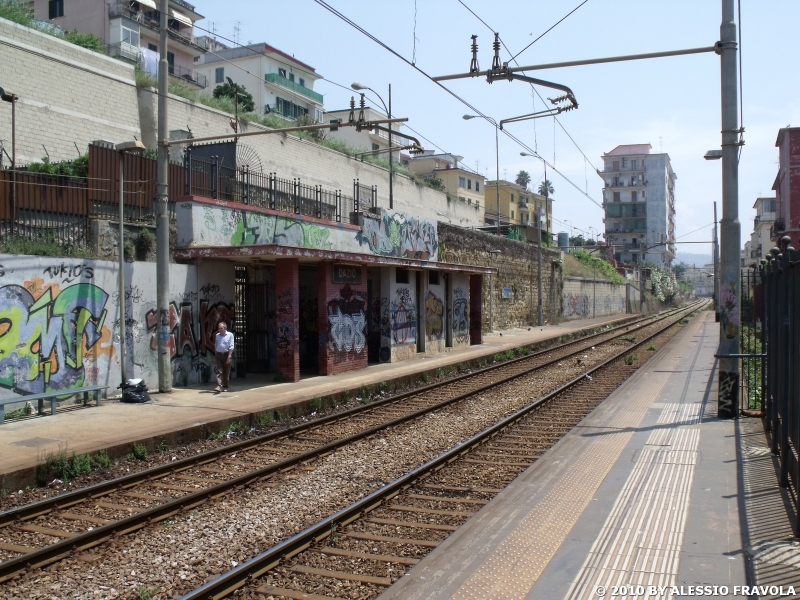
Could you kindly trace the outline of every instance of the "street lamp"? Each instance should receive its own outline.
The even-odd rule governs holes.
[[[12,153],[11,158],[12,178],[11,201],[11,219],[12,235],[14,231],[14,224],[16,220],[16,157],[16,137],[15,133],[16,129],[16,102],[20,99],[15,94],[7,92],[0,86],[0,100],[11,103],[12,125]]]
[[[119,154],[119,212],[118,271],[119,317],[120,323],[119,327],[120,341],[119,347],[120,353],[121,390],[127,382],[126,374],[125,321],[125,289],[124,266],[124,153],[140,153],[146,150],[143,143],[137,140],[116,144],[115,149]]]
[[[490,274],[490,315],[489,332],[492,333],[493,331],[493,271]],[[502,251],[499,249],[489,249],[490,257],[490,265],[493,270],[494,267],[495,255],[500,254]]]
[[[495,126],[496,158],[496,183],[497,205],[496,235],[500,236],[500,195],[499,172],[499,156],[498,125],[496,121],[490,117],[485,116],[481,118],[484,118]],[[479,117],[476,115],[463,115],[463,120],[469,120]]]
[[[446,218],[451,225],[452,223],[452,221],[450,217],[443,213],[439,211],[436,211],[436,214],[439,216]]]
[[[392,124],[390,121],[387,125],[389,130],[388,135],[389,157],[389,208],[393,210],[393,162],[392,139]],[[359,82],[353,82],[350,87],[357,91],[368,90],[375,94],[385,109],[388,119],[392,119],[391,112],[391,83],[388,87],[388,107],[379,94],[371,88]]]

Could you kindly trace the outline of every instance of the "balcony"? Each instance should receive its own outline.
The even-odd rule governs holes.
[[[188,36],[182,33],[182,30],[176,26],[169,26],[167,31],[169,39],[173,41],[178,42],[190,48],[194,51],[190,54],[199,56],[206,53],[207,49],[200,46],[193,41],[191,31],[188,27],[186,28],[190,32]],[[151,13],[144,13],[138,20],[144,27],[156,33],[160,33],[160,22],[151,16]],[[170,22],[176,22],[170,19]]]
[[[208,81],[206,76],[198,73],[190,69],[180,66],[171,65],[169,69],[169,75],[182,81],[191,83],[201,88],[206,88],[208,85]]]
[[[281,86],[304,96],[316,103],[322,105],[324,100],[322,95],[308,88],[279,75],[276,73],[269,73],[265,75],[265,82]]]
[[[119,59],[137,64],[141,61],[141,48],[125,42],[120,42],[115,44],[109,44],[107,47],[107,52],[110,57]]]

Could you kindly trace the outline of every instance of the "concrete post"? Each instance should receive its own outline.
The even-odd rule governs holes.
[[[160,55],[158,77],[158,144],[156,209],[157,219],[157,303],[159,317],[158,334],[158,375],[160,392],[170,392],[172,387],[171,363],[168,345],[170,333],[169,288],[169,247],[168,176],[169,160],[168,133],[167,101],[169,68],[167,51],[168,39],[168,0],[160,0]]]
[[[718,397],[718,414],[720,418],[736,418],[739,412],[739,358],[725,358],[740,353],[740,269],[739,265],[740,227],[738,216],[738,163],[737,64],[737,33],[734,17],[734,0],[722,0],[722,20],[720,30],[719,53],[721,57],[721,119],[722,141],[722,218],[720,222],[721,243],[720,248],[720,342],[718,350],[720,361]]]

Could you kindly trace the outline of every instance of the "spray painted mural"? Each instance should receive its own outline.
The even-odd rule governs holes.
[[[416,306],[409,287],[398,287],[395,292],[395,297],[390,306],[391,322],[391,339],[392,345],[409,345],[416,344]]]
[[[152,387],[157,380],[157,336],[161,323],[156,308],[156,291],[154,286],[127,285],[122,300],[117,288],[117,263],[100,261],[51,264],[51,258],[1,255],[0,260],[0,398],[72,389],[88,385],[107,385],[113,390],[120,380],[119,341],[119,302],[125,302],[126,347],[128,377],[143,377]],[[185,385],[209,380],[213,361],[213,334],[219,321],[233,322],[233,281],[228,287],[210,264],[207,280],[221,283],[198,284],[197,267],[171,264],[170,275],[173,302],[165,321],[169,328],[168,346],[172,360],[174,385]],[[126,267],[126,282],[155,281],[155,263],[128,263]]]
[[[425,333],[429,341],[433,341],[442,339],[444,335],[444,304],[441,298],[436,295],[431,288],[427,293],[425,304],[426,311],[425,315],[426,323],[426,328]]]
[[[345,227],[335,223],[326,224],[250,210],[239,210],[193,202],[181,202],[176,208],[178,227],[178,245],[185,248],[192,245],[205,246],[217,246],[276,245],[356,253],[362,253],[433,261],[437,260],[438,236],[435,222],[388,210],[381,216],[363,214],[361,228]]]
[[[452,311],[453,317],[453,331],[454,345],[468,345],[470,342],[469,301],[468,293],[458,286],[453,289],[453,307]]]
[[[627,285],[608,282],[596,282],[568,276],[564,281],[564,290],[562,296],[562,316],[568,319],[587,318],[627,313]]]
[[[363,292],[353,290],[350,284],[346,284],[336,297],[329,299],[327,303],[327,313],[330,329],[327,341],[328,349],[336,352],[335,359],[346,359],[349,353],[360,354],[366,349],[366,300]]]

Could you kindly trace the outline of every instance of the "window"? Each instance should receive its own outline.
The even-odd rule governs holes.
[[[279,76],[285,78],[287,74],[285,68],[279,68],[278,71]]]
[[[323,115],[322,113],[322,109],[320,108],[315,108],[315,120],[318,122],[322,122]]]
[[[631,202],[637,202],[638,200],[637,195],[637,191],[632,191],[631,194]]]
[[[475,183],[475,190],[476,192],[480,191],[479,183],[477,180]]]
[[[303,78],[299,78],[298,81],[298,82],[301,87],[305,87],[305,82]]]
[[[276,107],[279,114],[294,119],[299,117],[308,113],[308,109],[298,105],[288,100],[276,97]]]
[[[463,188],[466,187],[466,181],[465,177],[459,177],[459,181],[458,185]]]
[[[515,218],[515,214],[514,210],[511,210],[511,219],[513,220]]]
[[[122,42],[124,42],[134,46],[139,46],[140,37],[138,30],[131,29],[123,25],[121,28],[122,30]]]
[[[473,180],[469,179],[467,181],[467,189],[472,189],[472,181]]]
[[[401,284],[409,284],[409,272],[407,269],[397,268],[396,271],[396,283]]]
[[[622,159],[622,166],[623,168],[627,166],[627,159],[628,158],[624,157]]]
[[[64,16],[64,0],[49,0],[49,19],[59,18]]]
[[[510,197],[510,201],[513,203],[515,201],[515,197],[513,193],[511,193]]]
[[[148,50],[155,52],[158,52],[158,48],[157,45],[150,43],[148,43]]]
[[[620,192],[613,192],[613,201],[616,202],[620,202]]]
[[[438,271],[430,270],[428,273],[429,285],[439,285],[440,281],[439,280],[439,273]]]
[[[638,160],[636,159],[632,159],[631,164],[631,168],[634,169],[638,169]]]
[[[372,151],[378,151],[379,149],[379,145],[375,143],[373,143],[372,146]]]
[[[288,77],[291,82],[293,82],[295,81],[295,77],[294,73],[289,73]]]
[[[224,81],[224,67],[219,67],[215,69],[215,83],[223,83]]]
[[[168,67],[168,73],[170,74],[174,74],[174,53],[168,51],[167,53]]]

